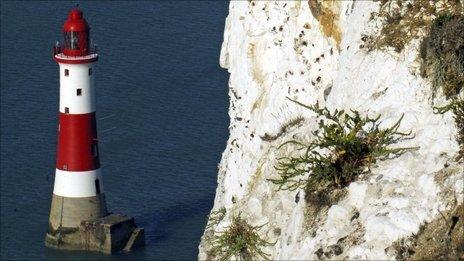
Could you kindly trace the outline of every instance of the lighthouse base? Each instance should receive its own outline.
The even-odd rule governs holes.
[[[117,214],[111,214],[104,217],[96,219],[82,221],[78,228],[68,228],[62,227],[52,233],[47,233],[45,241],[46,246],[54,248],[69,250],[80,250],[97,251],[109,254],[122,250],[129,251],[139,247],[144,246],[145,242],[144,228],[138,228],[135,223],[133,218],[125,215]]]

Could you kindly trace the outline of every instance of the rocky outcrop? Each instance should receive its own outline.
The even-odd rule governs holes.
[[[440,218],[440,212],[451,210],[463,202],[463,166],[455,160],[459,147],[455,137],[457,132],[452,113],[435,114],[432,107],[448,103],[444,94],[439,92],[435,96],[430,80],[421,76],[420,44],[427,28],[418,28],[408,42],[401,43],[401,49],[387,45],[377,49],[367,46],[369,37],[380,32],[384,21],[376,15],[386,1],[337,1],[333,2],[263,1],[231,1],[226,22],[220,64],[229,71],[230,119],[230,136],[219,166],[218,183],[213,211],[225,214],[208,225],[199,247],[199,259],[207,259],[210,246],[207,239],[229,227],[234,217],[239,215],[253,226],[262,226],[258,233],[263,240],[274,243],[264,247],[263,251],[272,259],[324,259],[335,258],[392,259],[398,256],[390,247],[399,240],[419,232],[422,224]],[[382,126],[391,126],[404,114],[400,130],[412,130],[414,138],[401,141],[400,147],[421,147],[395,158],[379,162],[365,175],[343,189],[327,192],[325,204],[317,206],[306,199],[305,190],[283,191],[267,180],[279,176],[275,168],[278,158],[289,155],[295,151],[296,146],[278,147],[288,140],[310,141],[319,121],[314,113],[292,102],[288,98],[307,104],[317,103],[330,109],[354,110],[373,117],[381,114]],[[405,1],[392,1],[392,8],[398,8],[394,4]]]

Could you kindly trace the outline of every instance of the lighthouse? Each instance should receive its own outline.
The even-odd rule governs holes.
[[[61,227],[77,227],[82,220],[102,217],[107,214],[100,165],[97,134],[94,77],[95,67],[98,57],[96,50],[89,45],[89,34],[90,28],[79,9],[72,9],[63,27],[64,40],[61,47],[56,45],[53,59],[59,64],[60,90],[58,136],[55,179],[50,217],[50,228],[55,230]]]
[[[87,250],[95,250],[110,253],[123,249],[130,250],[135,247],[144,244],[144,230],[136,227],[134,219],[125,215],[115,214],[108,215],[100,165],[99,145],[97,133],[96,116],[96,103],[94,79],[96,73],[95,66],[99,58],[96,48],[90,44],[90,28],[80,9],[75,8],[70,11],[62,29],[64,39],[61,44],[57,42],[53,48],[53,59],[58,63],[60,83],[58,136],[56,158],[55,178],[49,220],[49,226],[46,241],[47,246],[66,249]]]

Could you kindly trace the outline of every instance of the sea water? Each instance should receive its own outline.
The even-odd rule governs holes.
[[[82,2],[80,7],[91,27],[91,37],[98,46],[100,58],[94,70],[97,99],[97,120],[103,178],[108,208],[111,212],[131,215],[146,232],[146,247],[138,251],[107,256],[94,253],[61,251],[45,248],[44,243],[53,188],[58,118],[59,86],[58,66],[52,59],[52,46],[56,40],[61,40],[62,25],[75,2],[1,2],[1,234],[1,259],[66,259],[71,260],[88,258],[108,260],[173,259],[196,259],[198,246],[205,224],[207,215],[212,206],[216,187],[217,165],[226,142],[228,121],[227,110],[228,105],[227,72],[219,67],[218,63],[228,2],[189,1],[175,2],[158,1],[140,2]]]

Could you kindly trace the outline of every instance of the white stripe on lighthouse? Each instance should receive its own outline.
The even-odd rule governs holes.
[[[67,107],[70,114],[83,114],[90,113],[95,111],[95,93],[93,81],[93,67],[94,63],[78,64],[68,64],[60,63],[60,104],[59,108],[60,112],[65,113]],[[92,75],[89,75],[89,69],[92,69]],[[68,76],[66,76],[65,70],[68,70]],[[78,95],[78,89],[80,89],[80,95]]]
[[[53,194],[58,196],[69,197],[92,197],[97,195],[97,187],[96,189],[97,182],[94,182],[98,179],[99,190],[100,194],[104,193],[103,188],[101,174],[99,169],[87,171],[67,171],[56,169],[55,181]]]

